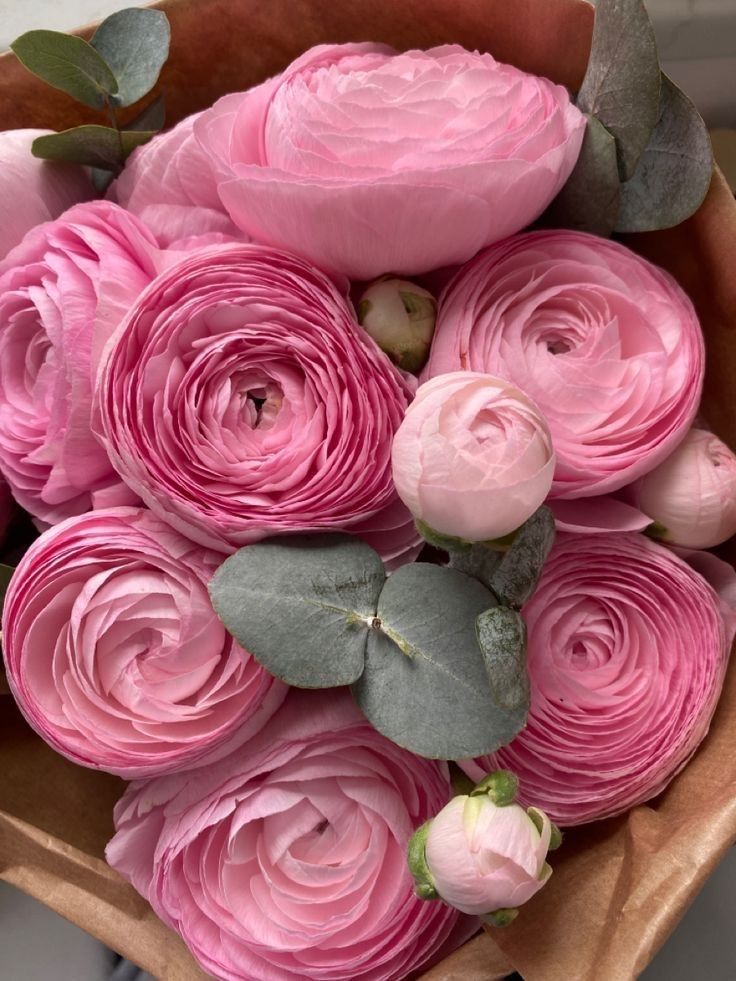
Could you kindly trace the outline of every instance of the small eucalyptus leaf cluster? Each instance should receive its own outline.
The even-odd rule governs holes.
[[[37,138],[32,145],[32,153],[39,158],[91,166],[105,175],[97,175],[98,188],[102,186],[121,170],[127,156],[137,147],[148,141],[164,124],[164,103],[160,96],[148,104],[131,120],[124,125],[118,125],[117,110],[130,106],[142,99],[155,85],[169,52],[170,30],[167,16],[162,12],[148,9],[128,8],[115,13],[102,22],[89,42],[81,38],[50,30],[33,30],[18,37],[10,47],[26,68],[53,87],[62,90],[87,107],[107,111],[111,125],[87,124]]]
[[[587,116],[588,124],[579,159],[569,180],[546,213],[545,223],[605,235],[656,230],[672,227],[695,213],[706,196],[713,170],[712,150],[705,123],[689,99],[660,69],[653,26],[641,0],[597,0],[592,47],[586,74],[577,96],[577,105]]]
[[[245,547],[224,562],[209,585],[215,611],[230,632],[267,670],[290,685],[305,688],[326,688],[350,685],[356,702],[373,725],[395,743],[427,758],[461,759],[490,753],[511,741],[524,726],[529,708],[529,685],[525,662],[526,630],[518,608],[532,592],[554,538],[554,521],[548,508],[541,508],[522,528],[513,544],[494,561],[480,558],[481,544],[451,554],[451,564],[444,566],[420,562],[404,566],[388,577],[378,554],[363,542],[344,534],[305,535],[275,538]]]

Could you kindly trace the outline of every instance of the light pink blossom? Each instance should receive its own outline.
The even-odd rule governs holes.
[[[44,533],[29,549],[12,577],[3,610],[3,649],[10,686],[29,723],[55,749],[75,762],[132,779],[208,763],[247,741],[261,727],[284,698],[287,689],[236,644],[215,615],[206,587],[221,557],[192,544],[145,509],[121,508],[93,512],[70,519]]]
[[[540,506],[549,492],[554,470],[554,454],[547,423],[531,400],[514,386],[493,376],[467,371],[438,376],[421,386],[394,438],[392,453],[394,480],[398,493],[415,517],[437,532],[474,542],[500,538],[519,528]]]
[[[573,499],[601,495],[625,486],[661,462],[682,440],[698,408],[704,373],[704,343],[693,304],[672,277],[620,244],[591,235],[568,231],[542,231],[519,235],[482,253],[462,268],[440,298],[437,327],[424,379],[459,369],[487,372],[509,379],[535,401],[549,423],[557,459],[552,498]]]
[[[467,260],[482,247],[516,232],[537,218],[562,187],[576,162],[586,123],[563,87],[457,45],[399,54],[383,44],[320,45],[305,53],[280,75],[247,92],[224,97],[194,122],[194,133],[202,149],[210,155],[219,180],[218,193],[234,222],[255,240],[297,252],[324,268],[365,281],[383,273],[412,274]]]
[[[736,628],[736,575],[733,568],[708,553],[694,553],[691,564],[641,534],[564,535],[559,535],[535,592],[523,610],[528,632],[527,657],[531,683],[531,707],[526,727],[512,742],[492,756],[461,764],[471,778],[478,780],[489,770],[506,767],[519,777],[521,802],[538,806],[560,825],[575,825],[618,814],[657,795],[686,764],[707,733],[719,697]]]
[[[226,981],[304,981],[390,981],[405,978],[469,935],[477,924],[441,903],[425,903],[415,897],[405,853],[414,827],[431,816],[451,795],[446,765],[416,757],[375,732],[345,692],[291,692],[283,706],[244,752],[236,753],[207,770],[133,784],[115,809],[116,834],[107,848],[107,860],[144,895],[164,922],[178,930],[204,970]]]

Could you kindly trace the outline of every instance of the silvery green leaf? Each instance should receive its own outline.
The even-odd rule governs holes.
[[[486,668],[493,695],[498,705],[507,710],[521,710],[525,713],[529,710],[530,692],[529,680],[526,668],[526,627],[521,615],[515,610],[499,606],[483,612],[477,617],[476,626],[478,642],[485,659]]]
[[[659,120],[632,179],[622,185],[620,210],[616,228],[616,232],[643,232],[673,227],[697,212],[707,193],[713,171],[712,147],[705,123],[690,100],[667,76],[663,74]]]
[[[209,585],[214,609],[234,638],[274,675],[297,687],[322,688],[346,685],[356,680],[363,671],[366,643],[386,575],[380,558],[367,544],[343,533],[278,537],[242,548],[222,564]]]
[[[34,30],[23,34],[12,43],[11,48],[25,67],[52,86],[67,93],[81,103],[96,109],[103,108],[108,98],[118,92],[118,84],[115,76],[101,54],[81,38],[54,31],[44,30]]]
[[[149,9],[129,8],[115,13],[104,20],[91,39],[91,45],[105,60],[112,70],[118,86],[114,101],[118,106],[128,106],[142,98],[155,84],[169,53],[170,33],[168,18],[163,12]]]
[[[595,116],[615,138],[621,179],[626,180],[631,177],[649,140],[657,120],[660,86],[660,72],[654,31],[642,0],[597,0],[591,52],[585,77],[577,97],[577,104],[583,112]]]
[[[146,142],[155,134],[149,131],[119,131],[110,127],[95,125],[84,125],[67,130],[38,137],[33,141],[32,152],[34,156],[44,159],[80,164],[103,169],[116,171],[120,169],[126,158],[136,147]]]
[[[523,710],[508,711],[499,706],[493,696],[474,628],[477,616],[496,602],[485,586],[455,570],[430,564],[417,563],[400,568],[386,582],[378,601],[377,628],[371,630],[367,641],[365,671],[352,687],[357,703],[375,727],[394,742],[424,757],[446,759],[468,758],[491,752],[510,741],[524,725],[526,714]]]
[[[449,566],[475,579],[487,587],[491,589],[491,580],[493,575],[503,559],[504,553],[483,543],[477,543],[467,550],[453,550],[449,552]]]
[[[505,553],[501,562],[490,580],[490,587],[503,605],[519,608],[531,597],[539,579],[545,562],[554,543],[556,530],[554,517],[550,509],[543,505],[525,523],[518,532],[510,549]]]
[[[608,237],[613,232],[618,214],[620,197],[620,183],[615,139],[595,117],[588,114],[586,130],[579,158],[570,177],[545,214],[544,224],[552,226],[568,228]]]

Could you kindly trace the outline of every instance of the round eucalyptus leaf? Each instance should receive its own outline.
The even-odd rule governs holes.
[[[50,30],[32,30],[18,37],[11,45],[12,50],[25,67],[50,85],[65,92],[83,104],[98,109],[103,108],[108,98],[118,92],[118,85],[115,76],[101,54],[82,38]]]
[[[499,706],[492,694],[484,660],[476,638],[475,623],[478,615],[496,603],[492,594],[482,584],[451,568],[419,563],[401,567],[386,582],[378,601],[376,620],[367,640],[365,670],[352,689],[357,703],[374,726],[395,743],[427,758],[458,759],[486,754],[509,742],[523,726],[527,714],[520,710],[508,711]]]
[[[209,587],[214,609],[232,636],[271,673],[297,688],[327,688],[350,684],[360,676],[364,665],[366,639],[375,616],[378,597],[386,577],[380,557],[366,544],[348,535],[326,534],[278,537],[244,547],[226,560],[214,576]]]
[[[530,701],[530,685],[526,665],[526,627],[522,616],[515,610],[500,606],[485,611],[478,616],[476,623],[478,642],[484,657],[488,676],[495,700],[505,709],[528,712]]]
[[[655,127],[659,113],[660,71],[654,30],[642,0],[597,0],[591,52],[585,77],[577,97],[577,104],[583,112],[595,116],[615,138],[621,179],[628,180],[632,175]]]
[[[555,519],[550,509],[543,505],[520,529],[511,547],[505,554],[490,580],[489,585],[501,603],[507,606],[519,608],[531,597],[539,579],[545,562],[554,543],[556,531]]]
[[[117,81],[118,88],[114,99],[115,105],[126,106],[133,104],[150,91],[158,79],[160,71],[168,56],[170,39],[170,29],[167,15],[160,11],[130,7],[119,11],[106,18],[100,25],[91,40],[91,45],[109,65]]]

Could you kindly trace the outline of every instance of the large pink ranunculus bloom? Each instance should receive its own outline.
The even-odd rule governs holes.
[[[155,276],[157,247],[148,230],[134,217],[109,202],[97,201],[77,205],[57,220],[34,229],[0,266],[0,467],[19,503],[43,524],[53,524],[93,507],[133,502],[136,498],[121,482],[89,426],[95,377],[102,349],[139,292]]]
[[[526,729],[496,754],[461,764],[470,777],[478,780],[489,770],[508,768],[520,778],[520,799],[543,809],[558,824],[571,826],[618,814],[658,794],[688,761],[706,734],[719,696],[736,627],[734,608],[735,570],[707,553],[695,553],[691,566],[668,549],[639,534],[583,535],[559,535],[535,593],[523,610],[528,632],[527,658],[531,681],[531,707]],[[700,573],[712,575],[713,587]]]
[[[161,247],[176,247],[181,242],[207,234],[218,233],[225,237],[243,239],[243,235],[232,222],[218,197],[216,177],[209,157],[194,138],[193,126],[198,114],[186,118],[170,130],[160,134],[131,154],[120,177],[111,186],[106,196],[140,218],[152,232]]]
[[[217,760],[258,731],[284,698],[286,689],[233,640],[218,619],[209,600],[207,585],[222,557],[192,544],[145,509],[115,508],[74,517],[46,532],[32,545],[13,575],[3,610],[3,645],[8,679],[19,706],[34,729],[60,753],[85,766],[106,770],[128,779],[164,773]]]
[[[574,231],[543,231],[521,234],[482,253],[459,271],[440,299],[437,327],[424,378],[461,369],[488,372],[509,379],[535,401],[548,421],[557,458],[552,497],[569,499],[600,495],[623,487],[662,461],[684,437],[698,408],[704,371],[704,344],[693,304],[671,276],[617,243]]]
[[[437,532],[473,542],[500,538],[518,529],[542,504],[550,489],[554,470],[554,455],[549,430],[537,407],[518,389],[498,377],[461,370],[438,377],[421,385],[394,439],[392,451],[393,473],[398,493],[415,517]]]
[[[411,516],[400,511],[391,475],[390,446],[411,395],[411,385],[357,324],[343,293],[321,272],[294,256],[254,244],[199,250],[158,278],[136,301],[109,350],[100,386],[100,427],[113,462],[126,481],[156,513],[198,542],[228,552],[272,534],[324,529],[353,530],[371,541],[374,531],[390,552],[393,527],[400,538]]]
[[[456,945],[478,921],[467,921],[445,904],[417,900],[405,858],[411,832],[447,802],[451,792],[446,765],[415,757],[375,732],[344,692],[311,693],[292,691],[281,709],[249,744],[247,753],[237,753],[194,777],[183,774],[131,785],[115,809],[116,834],[107,848],[107,860],[149,900],[160,918],[179,931],[205,971],[227,981],[359,981],[397,981],[430,962],[454,939]]]
[[[586,122],[563,87],[457,45],[399,54],[385,45],[366,43],[314,47],[279,75],[250,91],[224,97],[195,121],[193,129],[201,147],[210,154],[219,177],[219,196],[237,225],[256,240],[294,251],[323,267],[362,280],[385,273],[413,274],[465,261],[484,246],[513,234],[537,218],[565,183],[579,154]]]
[[[94,196],[94,189],[83,168],[73,165],[44,161],[33,156],[31,150],[32,143],[38,137],[50,134],[50,130],[21,129],[0,132],[0,238],[0,260],[23,239],[26,233],[37,225],[56,218],[69,207]]]

